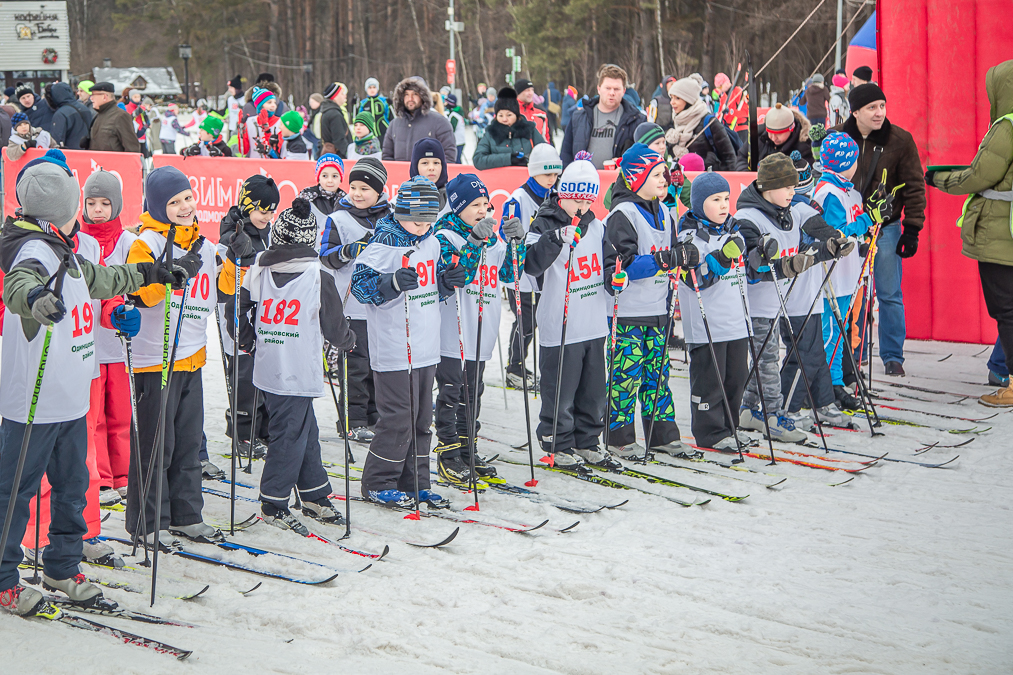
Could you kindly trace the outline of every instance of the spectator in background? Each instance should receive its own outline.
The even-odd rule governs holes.
[[[673,117],[672,125],[665,135],[672,157],[677,160],[687,153],[695,153],[705,159],[706,167],[715,171],[734,170],[736,158],[734,148],[728,134],[733,133],[712,116],[709,105],[699,97],[700,87],[698,80],[692,77],[687,77],[678,80],[670,85],[669,94]]]
[[[677,79],[672,76],[666,76],[661,83],[656,89],[649,105],[647,114],[648,120],[657,124],[664,129],[670,128],[672,117],[672,111],[667,91],[669,86]]]
[[[54,110],[43,98],[37,97],[29,84],[21,84],[16,88],[15,96],[20,106],[21,111],[27,115],[32,126],[47,130],[51,129]]]
[[[228,96],[226,106],[226,114],[227,126],[230,137],[235,135],[239,126],[240,113],[245,102],[243,96],[242,76],[237,74],[228,84]]]
[[[489,125],[485,134],[479,142],[474,154],[473,163],[480,170],[509,166],[527,166],[534,146],[545,141],[538,132],[536,124],[521,115],[516,95],[513,89],[506,87],[498,91],[495,118]]]
[[[90,95],[91,88],[94,84],[94,82],[90,80],[81,80],[77,86],[76,94],[77,98],[87,110],[89,113],[89,122],[95,116],[95,112],[91,104]]]
[[[842,74],[835,74],[833,78],[830,90],[831,95],[829,105],[828,124],[832,126],[843,124],[850,116],[850,108],[846,97],[851,86],[850,82],[846,76]]]
[[[401,80],[395,89],[393,105],[395,116],[384,139],[382,160],[409,161],[416,143],[424,138],[434,138],[441,144],[447,161],[453,163],[457,158],[457,150],[453,132],[449,121],[433,109],[432,95],[424,80],[416,75]]]
[[[96,151],[129,152],[142,152],[130,115],[117,106],[113,85],[108,82],[101,82],[94,85],[91,90],[91,99],[93,107],[97,113],[91,123],[89,149]]]
[[[535,91],[533,83],[529,80],[521,78],[516,81],[516,99],[519,106],[520,115],[535,124],[540,136],[551,144],[551,134],[548,121],[547,113],[535,106]]]
[[[365,81],[366,97],[359,103],[358,112],[367,112],[374,117],[374,126],[376,130],[381,144],[391,121],[391,111],[388,101],[380,92],[380,86],[377,78],[371,77]]]
[[[561,110],[562,96],[554,82],[549,81],[546,89],[543,93],[544,103],[547,114],[550,136],[554,137],[559,128]]]
[[[790,157],[793,150],[797,150],[808,165],[812,166],[814,160],[809,135],[810,124],[806,118],[796,111],[777,102],[774,107],[769,109],[762,124],[758,128],[758,152],[757,163],[772,154],[779,152]],[[749,171],[748,159],[749,145],[744,143],[737,153],[736,171]]]
[[[80,143],[88,134],[91,121],[91,114],[76,97],[68,84],[61,81],[51,86],[49,93],[55,110],[50,134],[57,146],[67,149],[81,149]]]
[[[562,143],[561,158],[565,167],[572,162],[576,153],[583,150],[591,153],[594,167],[601,170],[605,162],[621,156],[624,151],[634,144],[635,128],[647,118],[635,105],[624,98],[628,79],[626,72],[615,64],[604,64],[597,73],[597,95],[586,102],[583,107],[573,112]]]
[[[343,159],[347,158],[347,148],[352,141],[346,104],[348,95],[348,88],[343,83],[333,82],[324,89],[323,96],[323,101],[320,106],[320,131],[321,149],[323,154],[336,154]]]
[[[313,145],[313,155],[316,159],[322,154],[320,150],[321,122],[320,109],[324,99],[322,94],[316,92],[311,94],[308,100],[308,108],[309,118],[307,124],[307,129],[304,135]]]
[[[572,85],[568,86],[563,96],[561,107],[561,115],[560,120],[562,129],[565,131],[569,125],[573,111],[577,108],[578,94],[577,89]]]
[[[806,90],[806,95],[807,117],[811,124],[821,124],[826,125],[827,117],[827,113],[831,97],[829,89],[825,85],[824,76],[817,72],[812,78],[809,86]]]
[[[851,85],[852,89],[861,85],[869,83],[872,81],[872,69],[868,66],[861,66],[854,69],[851,79]]]

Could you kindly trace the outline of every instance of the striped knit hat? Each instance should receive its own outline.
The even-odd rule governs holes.
[[[376,121],[373,115],[367,111],[363,110],[356,115],[353,120],[353,124],[361,124],[365,126],[369,132],[369,136],[377,136],[378,134],[376,126]]]
[[[387,172],[384,166],[380,160],[374,157],[366,157],[356,161],[349,173],[349,183],[360,181],[372,188],[373,190],[382,195],[384,191],[384,187],[387,180]]]
[[[394,211],[394,218],[399,221],[416,222],[436,222],[440,208],[440,197],[436,186],[429,180],[421,175],[417,175],[401,185],[396,199]]]
[[[255,106],[257,112],[259,113],[266,102],[272,99],[276,100],[276,96],[270,90],[262,88],[254,87],[252,95],[252,101]]]
[[[648,146],[656,140],[664,137],[664,131],[658,124],[650,122],[644,122],[636,127],[634,135],[635,142],[643,144]]]
[[[334,82],[326,86],[323,92],[323,96],[328,99],[334,100],[342,90],[347,92],[347,87],[342,83],[338,82]]]
[[[813,186],[813,176],[811,166],[801,156],[799,150],[792,150],[790,157],[798,174],[798,182],[795,187],[796,194],[809,194]]]
[[[315,174],[317,182],[319,183],[321,174],[324,169],[329,167],[338,169],[340,180],[343,180],[345,172],[342,159],[337,155],[332,153],[328,153],[320,156],[316,163]]]

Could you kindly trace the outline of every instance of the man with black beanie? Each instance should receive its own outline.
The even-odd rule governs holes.
[[[901,185],[893,203],[891,219],[882,224],[876,257],[874,262],[875,288],[880,304],[879,348],[886,374],[903,376],[903,350],[906,333],[902,288],[902,259],[914,256],[918,247],[918,235],[924,224],[926,198],[923,172],[917,147],[910,133],[890,123],[886,115],[886,98],[881,88],[873,82],[854,87],[848,95],[852,116],[836,129],[848,134],[859,146],[858,168],[852,181],[865,203],[882,183],[888,194]]]
[[[518,79],[515,86],[516,96],[519,106],[520,114],[528,120],[534,123],[539,133],[548,143],[552,144],[552,139],[546,112],[536,107],[535,102],[536,93],[532,81],[525,79]]]

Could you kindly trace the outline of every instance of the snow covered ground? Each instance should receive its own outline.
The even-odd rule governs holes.
[[[529,535],[464,524],[455,542],[442,549],[414,549],[397,538],[437,541],[454,529],[453,523],[432,518],[414,522],[376,508],[353,503],[353,524],[388,536],[354,531],[347,545],[375,552],[390,544],[390,555],[361,574],[347,572],[325,586],[299,586],[162,555],[159,588],[170,594],[212,588],[194,602],[160,598],[152,612],[200,625],[198,629],[152,626],[109,618],[105,622],[194,651],[184,663],[106,637],[0,615],[0,673],[319,673],[323,672],[654,673],[771,672],[798,673],[1007,673],[1013,671],[1013,564],[1010,495],[1012,417],[1004,411],[986,422],[970,422],[882,408],[880,414],[928,426],[884,425],[885,438],[835,430],[827,439],[832,446],[920,461],[942,461],[959,453],[961,458],[943,470],[883,461],[841,487],[827,487],[848,474],[781,464],[767,470],[790,478],[775,490],[751,482],[778,480],[765,475],[727,471],[706,463],[693,466],[746,479],[732,480],[650,464],[643,470],[749,499],[683,508],[659,497],[596,486],[539,470],[539,491],[602,504],[630,499],[628,505],[581,517],[506,494],[484,494],[479,519],[495,522],[497,516],[534,524],[550,518],[549,526]],[[944,396],[888,385],[876,360],[876,389],[895,400],[883,404],[977,419],[995,414],[973,398],[984,391],[986,353],[980,345],[908,342],[907,378],[889,381],[952,392]],[[505,408],[496,359],[489,367],[483,409],[482,453],[527,458],[509,447],[525,436],[521,393],[508,390]],[[236,535],[236,540],[350,570],[369,561],[261,524]],[[223,414],[227,403],[217,338],[212,325],[204,379],[208,409],[205,424],[212,456],[227,467]],[[341,462],[333,402],[327,397],[316,402],[326,459]],[[672,371],[679,423],[688,436],[688,378],[683,366]],[[622,477],[630,485],[690,501],[702,494]],[[207,495],[205,515],[216,523],[228,522],[228,501]],[[144,596],[108,589],[105,595],[136,611],[148,610]],[[497,463],[499,474],[518,485],[528,478],[526,467]],[[925,443],[953,445],[971,438],[969,446],[911,454]],[[88,569],[88,573],[144,584],[145,578]],[[236,552],[229,559],[276,570],[267,562]],[[121,514],[112,513],[106,533],[122,537]],[[255,512],[256,504],[238,502],[237,521]],[[335,539],[343,531],[318,525],[317,532]],[[452,493],[458,511],[469,503],[466,496]],[[580,518],[580,525],[566,534],[553,532]],[[260,463],[244,481],[256,485]],[[241,594],[259,581],[265,583],[248,597]],[[256,498],[256,490],[238,488],[239,495]],[[762,461],[747,458],[747,466],[764,469]],[[333,479],[334,492],[343,492],[343,480]],[[367,451],[353,447],[360,464]],[[947,433],[975,428],[981,433]]]

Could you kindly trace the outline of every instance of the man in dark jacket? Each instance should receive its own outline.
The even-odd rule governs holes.
[[[92,115],[76,97],[67,83],[60,82],[53,85],[49,93],[55,108],[51,130],[51,137],[62,147],[68,149],[80,149],[80,141],[88,135]]]
[[[758,128],[758,152],[757,163],[773,153],[780,152],[790,157],[792,152],[797,150],[805,161],[811,166],[814,160],[809,136],[810,122],[799,113],[778,103],[774,107],[769,109],[764,121]],[[748,161],[749,143],[744,143],[737,152],[736,171],[749,171]]]
[[[108,82],[100,82],[93,86],[91,92],[91,101],[97,113],[91,123],[89,144],[88,149],[96,151],[131,152],[142,152],[130,115],[116,104],[114,86]]]
[[[580,151],[591,152],[593,165],[600,170],[604,162],[619,157],[633,144],[636,127],[646,120],[646,116],[631,103],[623,98],[628,80],[626,72],[617,66],[608,63],[598,70],[597,96],[585,102],[583,108],[574,110],[564,135],[560,156],[564,167],[573,161],[575,154]]]
[[[328,85],[323,92],[324,99],[320,107],[320,123],[322,147],[322,154],[336,154],[342,158],[347,158],[347,147],[353,141],[345,115],[346,114],[344,106],[347,100],[348,90],[344,84],[335,82]]]
[[[20,84],[15,91],[15,97],[18,101],[22,111],[27,115],[32,126],[40,128],[48,131],[51,127],[54,110],[46,102],[42,97],[36,96],[30,85],[24,84]]]
[[[891,218],[882,225],[874,266],[875,286],[880,308],[879,349],[887,374],[903,376],[903,352],[906,330],[902,290],[902,259],[912,257],[917,250],[919,233],[924,224],[926,199],[924,177],[917,147],[910,133],[890,123],[886,116],[886,98],[880,87],[872,82],[852,89],[848,96],[853,115],[838,130],[848,134],[859,145],[858,169],[851,180],[865,201],[877,190],[886,169],[885,191],[890,194],[896,186],[903,185],[894,199]]]
[[[416,76],[411,76],[401,81],[395,89],[392,103],[395,116],[390,125],[384,138],[382,156],[382,160],[410,161],[415,143],[424,138],[431,137],[439,141],[443,148],[448,163],[454,163],[457,158],[457,148],[453,130],[448,119],[432,109],[433,101],[432,95],[424,80]]]
[[[810,84],[805,93],[807,116],[809,120],[812,124],[825,124],[827,115],[828,105],[830,101],[830,91],[826,86],[823,76],[818,73],[813,76]]]

